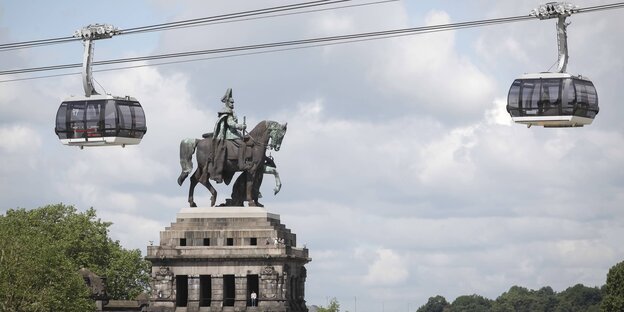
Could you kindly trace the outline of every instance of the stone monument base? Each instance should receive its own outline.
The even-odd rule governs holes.
[[[160,243],[156,246],[148,246],[146,259],[152,262],[151,300],[148,311],[168,312],[181,311],[193,312],[262,311],[307,311],[304,296],[306,273],[305,264],[310,261],[307,248],[297,248],[295,235],[281,223],[279,215],[270,213],[263,207],[210,207],[206,208],[184,208],[177,214],[176,221],[160,233]]]

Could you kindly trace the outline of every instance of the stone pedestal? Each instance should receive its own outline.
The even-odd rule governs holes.
[[[208,208],[184,208],[177,215],[176,221],[160,233],[160,243],[156,246],[148,246],[146,258],[152,262],[152,290],[150,311],[224,312],[231,311],[307,311],[305,304],[305,288],[306,270],[304,266],[310,260],[307,248],[296,248],[296,235],[281,224],[279,215],[268,213],[266,209],[257,207],[212,207]],[[251,292],[256,292],[257,298],[256,306],[252,306]]]

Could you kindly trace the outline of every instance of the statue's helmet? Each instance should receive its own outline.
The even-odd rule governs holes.
[[[233,113],[234,103],[234,101],[232,95],[232,89],[228,88],[225,93],[221,100],[224,104],[224,108],[218,113],[226,113],[230,114]]]

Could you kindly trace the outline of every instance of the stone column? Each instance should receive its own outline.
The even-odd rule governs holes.
[[[199,275],[188,275],[188,293],[187,312],[199,312],[199,288],[200,282]]]
[[[247,303],[247,279],[246,275],[242,275],[244,276],[235,276],[235,303],[234,305],[236,309],[246,309]]]
[[[300,286],[299,284],[300,290],[300,296],[302,303],[304,306],[305,308],[305,284],[307,277],[307,269],[303,266],[301,266],[300,269]]]
[[[212,297],[210,311],[213,312],[218,312],[222,311],[223,307],[223,275],[212,275],[211,282]]]
[[[282,275],[280,279],[282,281],[281,284],[281,294],[280,298],[285,300],[289,300],[293,298],[291,298],[292,291],[292,287],[289,275],[287,270],[285,270]]]

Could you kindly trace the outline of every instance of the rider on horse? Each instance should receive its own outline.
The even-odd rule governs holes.
[[[232,89],[228,88],[225,94],[221,100],[225,104],[221,111],[218,112],[218,120],[215,126],[215,131],[216,139],[222,139],[231,140],[242,139],[243,137],[239,130],[246,130],[246,124],[239,124],[236,116],[234,113],[234,101],[232,97]]]
[[[238,147],[238,159],[239,165],[244,164],[243,146],[244,148],[243,136],[239,130],[243,131],[247,128],[245,124],[239,124],[236,116],[234,113],[234,101],[232,97],[232,89],[228,88],[225,94],[221,100],[224,104],[222,110],[218,112],[218,120],[215,125],[213,135],[214,156],[212,162],[209,167],[210,174],[217,183],[223,182],[223,169],[227,160],[228,145],[232,145]],[[228,144],[229,141],[234,144]],[[232,152],[234,149],[230,149]]]

